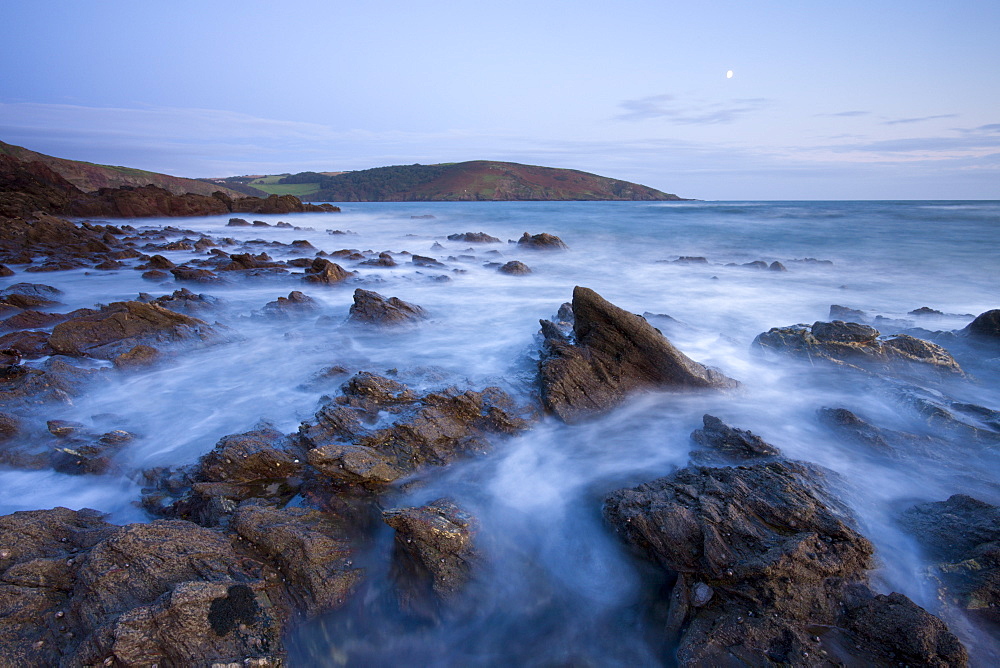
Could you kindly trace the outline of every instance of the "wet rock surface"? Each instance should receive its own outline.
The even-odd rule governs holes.
[[[94,313],[69,320],[56,326],[49,338],[49,345],[58,353],[75,356],[87,356],[111,359],[140,345],[180,343],[209,343],[223,338],[220,332],[204,321],[169,310],[154,304],[147,304],[140,302],[115,302]]]
[[[354,302],[349,311],[349,321],[357,323],[382,326],[393,326],[415,322],[426,318],[426,313],[422,307],[403,301],[396,297],[385,298],[377,292],[357,288],[354,293]]]
[[[945,601],[1000,629],[1000,508],[966,495],[956,494],[944,501],[918,504],[905,511],[901,518],[902,525],[921,543],[934,563],[932,572]]]
[[[538,250],[567,250],[568,246],[557,236],[546,233],[542,233],[534,235],[525,232],[517,243],[519,247]]]
[[[614,492],[605,499],[605,517],[629,545],[677,577],[670,596],[667,631],[679,638],[678,660],[681,665],[733,665],[775,662],[790,665],[815,665],[840,659],[843,646],[852,642],[850,656],[878,663],[893,655],[923,665],[965,665],[966,650],[941,622],[902,595],[878,596],[867,585],[867,572],[873,565],[871,544],[851,527],[848,518],[830,496],[822,469],[793,462],[781,461],[734,468],[689,468],[639,486]]]
[[[631,392],[653,389],[695,390],[735,388],[738,382],[688,358],[645,320],[610,303],[588,288],[576,287],[573,293],[572,311],[574,316],[572,338],[551,321],[541,321],[544,340],[540,371],[541,400],[545,408],[567,422],[578,422],[620,404]]]
[[[393,570],[402,609],[427,616],[434,616],[433,611],[441,604],[454,604],[474,574],[476,565],[481,558],[475,547],[477,524],[473,516],[459,507],[450,499],[442,498],[423,506],[391,509],[382,513],[383,520],[395,530]]]
[[[452,241],[460,241],[468,243],[500,243],[500,239],[487,234],[483,232],[465,232],[467,233],[454,234],[448,235],[448,239]]]
[[[707,414],[703,418],[703,429],[695,430],[691,435],[692,440],[702,446],[710,449],[722,457],[738,461],[781,456],[781,451],[758,436],[749,431],[731,427],[718,418]],[[709,453],[702,454],[705,462],[711,458]]]
[[[513,260],[504,264],[497,268],[497,272],[509,275],[526,275],[532,273],[530,267],[519,261]]]
[[[776,352],[815,361],[822,361],[849,367],[881,371],[931,370],[962,375],[962,369],[948,351],[934,343],[903,334],[881,339],[879,330],[867,325],[836,320],[831,322],[816,322],[810,326],[798,326],[772,329],[757,336],[752,345],[754,349],[764,352]]]

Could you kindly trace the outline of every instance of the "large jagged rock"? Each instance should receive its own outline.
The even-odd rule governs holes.
[[[94,313],[69,320],[56,326],[49,339],[50,346],[58,353],[76,356],[87,356],[111,359],[141,344],[192,343],[217,341],[223,339],[219,332],[202,320],[174,312],[154,304],[131,301],[127,302],[115,302]]]
[[[369,373],[361,373],[343,385],[342,395],[326,403],[316,414],[314,423],[304,423],[300,428],[300,434],[311,448],[307,454],[309,464],[326,477],[338,482],[376,490],[428,466],[440,466],[473,452],[490,450],[491,435],[513,435],[527,428],[527,421],[512,399],[499,388],[491,387],[480,392],[448,390],[419,397],[400,383]],[[381,412],[393,417],[390,426],[375,426]]]
[[[357,288],[354,293],[354,302],[350,308],[349,321],[359,323],[383,326],[392,326],[415,322],[426,318],[426,313],[422,307],[402,300],[396,297],[387,298],[375,292]]]
[[[349,272],[339,265],[323,258],[316,258],[312,263],[303,279],[305,281],[310,283],[329,284],[333,284],[341,282],[354,275],[354,272]]]
[[[940,586],[943,599],[975,616],[981,617],[995,625],[1000,623],[1000,508],[965,495],[955,494],[945,501],[917,504],[902,514],[902,523],[918,540],[936,563],[931,573]]]
[[[683,666],[778,664],[796,666],[820,665],[833,658],[880,664],[892,654],[919,665],[961,666],[968,660],[963,646],[937,619],[902,596],[879,597],[867,586],[867,572],[873,565],[871,544],[848,524],[844,511],[828,495],[820,468],[792,462],[780,461],[733,468],[688,468],[637,487],[614,492],[606,498],[605,516],[628,544],[675,576],[668,615],[668,635],[679,636],[678,662]],[[846,647],[856,647],[847,657],[841,656]],[[927,642],[911,642],[918,634]]]
[[[801,325],[772,329],[757,336],[752,344],[752,349],[762,352],[773,352],[855,368],[882,371],[929,369],[959,375],[963,373],[957,361],[942,347],[934,343],[902,334],[882,339],[878,330],[868,325],[836,321],[816,322],[812,326]]]
[[[632,392],[651,389],[697,390],[735,388],[739,383],[725,375],[695,362],[678,350],[657,330],[645,320],[608,302],[591,289],[576,286],[573,293],[572,311],[574,316],[572,340],[550,321],[541,321],[544,340],[540,369],[541,398],[545,408],[567,422],[577,422],[617,406]]]
[[[477,523],[474,517],[460,508],[450,499],[442,498],[423,506],[391,509],[383,512],[383,520],[395,530],[393,573],[396,581],[402,609],[431,616],[440,602],[446,605],[453,603],[468,584],[479,556],[475,547]]]

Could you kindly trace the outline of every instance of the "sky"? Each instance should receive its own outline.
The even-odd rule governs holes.
[[[636,182],[690,198],[717,200],[845,199],[1000,199],[1000,2],[993,0],[746,1],[546,0],[475,3],[444,0],[170,1],[7,0],[3,12],[6,28],[0,46],[0,140],[52,155],[191,177],[353,170],[388,165],[488,159],[576,169]]]

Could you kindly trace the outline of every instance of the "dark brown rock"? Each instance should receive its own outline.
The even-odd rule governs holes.
[[[483,232],[469,232],[465,233],[448,235],[447,239],[454,241],[459,241],[469,243],[500,243],[500,239],[487,234]]]
[[[1000,309],[994,309],[983,313],[978,316],[967,326],[962,330],[962,333],[979,340],[996,342],[1000,341]]]
[[[532,273],[530,267],[519,261],[513,260],[504,264],[497,269],[498,272],[509,275],[526,275]]]
[[[169,271],[174,276],[175,280],[179,281],[205,283],[217,283],[222,279],[212,271],[206,269],[194,268],[186,266],[181,266]]]
[[[69,316],[64,314],[44,312],[28,309],[7,318],[0,323],[5,328],[19,330],[45,328],[67,319]]]
[[[703,418],[703,428],[692,432],[691,437],[695,442],[724,456],[736,460],[745,460],[781,456],[781,451],[750,431],[734,428],[726,424],[716,417],[706,414]]]
[[[854,647],[848,657],[863,664],[881,661],[909,643],[909,637],[934,628],[934,645],[922,648],[925,665],[964,665],[966,657],[959,641],[937,620],[901,595],[880,598],[867,586],[867,572],[873,565],[871,544],[851,527],[844,509],[829,496],[821,468],[780,461],[733,468],[689,468],[637,487],[617,491],[606,497],[605,516],[629,545],[676,576],[668,616],[668,634],[679,634],[678,662],[683,666],[763,664],[813,665],[822,650],[835,657],[846,647]],[[865,627],[864,618],[882,617],[882,629]],[[906,602],[905,615],[889,608],[901,600]]]
[[[17,283],[0,291],[0,301],[10,305],[25,309],[29,309],[33,307],[58,304],[62,291],[48,285],[29,283]]]
[[[546,233],[531,235],[526,231],[518,241],[518,247],[540,250],[567,250],[568,246],[557,236]]]
[[[148,366],[157,362],[161,357],[161,353],[157,348],[143,344],[139,344],[113,358],[113,362],[116,367],[122,369],[128,369]]]
[[[305,282],[325,284],[333,284],[341,282],[353,275],[353,272],[349,272],[339,265],[323,258],[316,258],[312,263],[311,267],[307,270],[304,278]]]
[[[658,331],[644,319],[613,305],[588,288],[576,287],[573,294],[573,341],[563,335],[555,324],[543,320],[544,350],[540,365],[541,398],[545,408],[567,422],[576,422],[619,405],[632,392],[659,388],[685,390],[734,388],[737,382],[720,373],[695,362],[679,351]]]
[[[474,517],[460,508],[450,499],[442,498],[424,506],[392,509],[382,512],[383,520],[395,530],[393,574],[399,592],[401,607],[406,610],[419,613],[432,610],[440,603],[453,603],[464,590],[472,576],[475,565],[480,558],[475,547],[475,537],[478,526]]]
[[[137,302],[116,302],[102,308],[99,312],[73,319],[55,326],[49,341],[53,349],[61,354],[98,357],[112,359],[138,345],[209,342],[220,338],[219,333],[204,321],[174,312],[156,305]]]
[[[903,334],[882,340],[875,328],[863,324],[833,321],[815,323],[811,326],[797,326],[772,329],[757,336],[752,345],[753,349],[764,353],[774,352],[805,358],[811,361],[820,360],[844,366],[877,371],[902,371],[933,370],[960,375],[964,372],[955,360],[942,346]]]
[[[278,297],[276,301],[269,302],[263,307],[262,312],[264,315],[272,317],[286,317],[313,314],[320,310],[320,306],[315,300],[301,292],[297,291],[291,291],[287,297]]]
[[[359,323],[383,326],[392,326],[414,322],[426,318],[426,313],[421,307],[393,297],[387,299],[378,293],[359,288],[354,291],[354,302],[350,309],[349,316],[349,321]]]
[[[17,331],[0,336],[0,351],[15,352],[19,357],[28,358],[34,358],[52,354],[53,350],[49,344],[49,335],[44,332],[34,331]]]

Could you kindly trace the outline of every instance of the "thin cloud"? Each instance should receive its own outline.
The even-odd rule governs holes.
[[[873,113],[869,111],[859,110],[851,110],[847,111],[837,112],[832,113],[816,114],[820,117],[856,117],[870,115]]]
[[[754,98],[734,99],[727,102],[709,103],[683,103],[671,94],[662,94],[633,100],[627,100],[618,105],[626,112],[616,116],[615,120],[635,122],[661,118],[684,124],[716,124],[731,123],[746,115],[766,107],[771,102],[766,98]]]
[[[883,122],[884,125],[909,124],[938,119],[950,118],[954,118],[958,116],[958,114],[942,114],[940,115],[935,115],[920,117],[904,118],[888,120]]]

